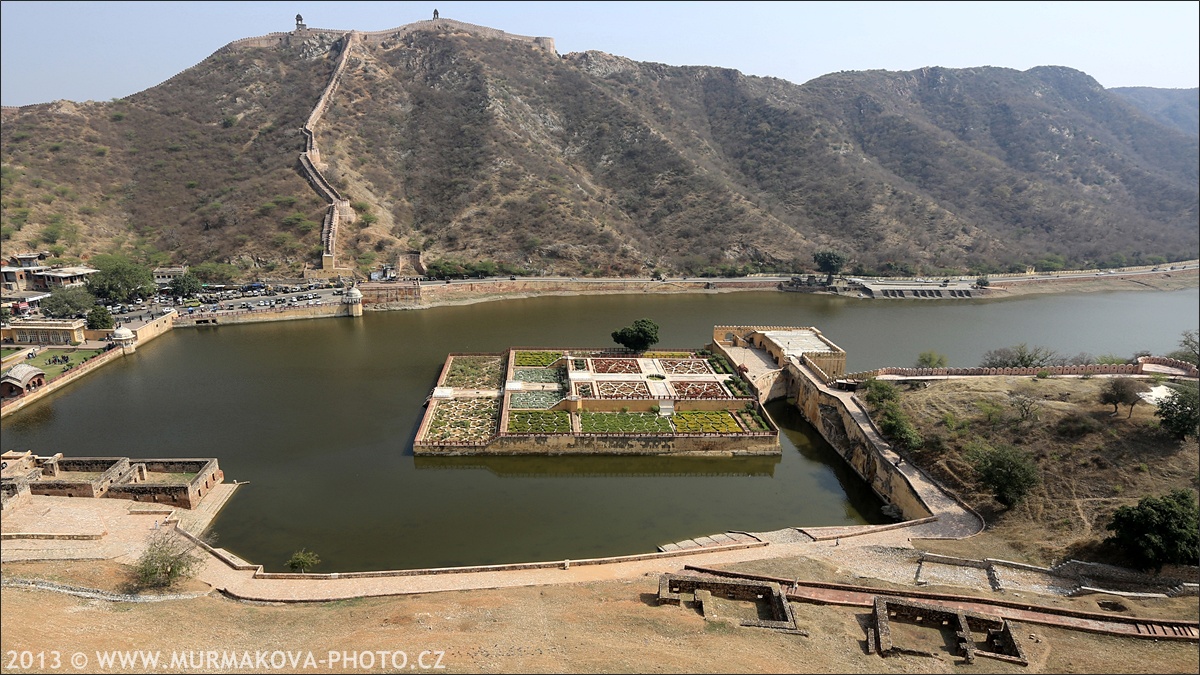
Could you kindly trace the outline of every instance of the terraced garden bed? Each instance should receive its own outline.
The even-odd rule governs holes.
[[[514,370],[514,379],[519,381],[541,383],[563,383],[566,379],[565,371],[561,368],[521,368]]]
[[[514,357],[514,365],[520,367],[546,367],[551,365],[561,358],[563,353],[559,351],[516,351]]]
[[[443,386],[478,389],[497,389],[501,388],[505,371],[504,366],[504,358],[500,356],[453,356],[449,369],[443,382]]]
[[[494,436],[498,429],[500,405],[498,399],[493,398],[446,399],[437,403],[433,418],[424,435],[424,440],[428,442],[485,442]]]
[[[678,397],[683,398],[700,399],[729,398],[731,394],[718,383],[714,382],[686,382],[675,381],[671,385]]]
[[[554,406],[564,397],[562,391],[531,391],[529,392],[515,392],[511,393],[509,398],[510,408],[521,409],[533,409],[544,410]]]
[[[636,359],[602,358],[592,360],[592,368],[595,373],[602,373],[638,374],[642,372]]]
[[[594,412],[584,411],[580,413],[581,419],[581,432],[585,434],[592,433],[653,434],[670,434],[674,431],[668,419],[655,413],[601,412]]]
[[[728,411],[694,411],[692,412],[679,412],[672,415],[671,420],[678,433],[720,433],[724,434],[743,433],[743,429]]]
[[[568,434],[572,431],[571,426],[570,413],[563,411],[513,411],[509,413],[507,433],[514,434]]]
[[[642,399],[651,397],[650,390],[644,382],[638,381],[602,381],[596,383],[600,398],[613,399]]]
[[[712,372],[706,360],[702,359],[663,359],[659,361],[665,373],[672,375],[706,375]]]
[[[765,432],[771,430],[763,417],[759,414],[757,410],[747,409],[737,411],[737,417],[749,432]]]

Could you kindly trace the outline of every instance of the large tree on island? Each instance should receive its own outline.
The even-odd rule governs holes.
[[[839,273],[847,261],[846,256],[839,252],[834,250],[824,250],[813,253],[813,260],[817,265],[819,270],[827,274],[826,285],[831,284],[834,275]]]
[[[643,318],[635,321],[631,326],[625,327],[611,334],[614,341],[628,349],[635,351],[644,351],[658,342],[658,332],[659,326],[651,320]]]

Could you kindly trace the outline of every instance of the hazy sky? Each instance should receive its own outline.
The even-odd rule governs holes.
[[[1106,87],[1141,86],[1191,89],[1200,83],[1200,2],[448,2],[421,2],[1,2],[0,17],[0,98],[5,106],[58,100],[107,100],[144,90],[197,63],[231,40],[293,29],[297,12],[314,28],[384,30],[431,17],[435,6],[443,16],[523,35],[554,37],[559,52],[599,50],[643,61],[736,68],[746,74],[778,77],[797,83],[840,70],[912,70],[927,66],[959,67],[994,66],[1023,70],[1040,65],[1066,66],[1086,72]]]

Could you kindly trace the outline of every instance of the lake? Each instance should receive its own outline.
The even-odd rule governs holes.
[[[888,522],[877,499],[807,424],[781,402],[768,408],[784,429],[781,458],[556,457],[414,458],[411,446],[425,401],[449,352],[499,352],[511,346],[577,348],[614,346],[609,333],[645,316],[660,324],[660,348],[702,348],[720,324],[813,326],[846,351],[848,370],[911,365],[922,350],[940,351],[952,366],[976,366],[986,351],[1023,342],[1071,355],[1083,352],[1128,356],[1141,349],[1160,354],[1177,349],[1181,333],[1200,324],[1200,288],[1179,291],[1058,294],[955,302],[886,301],[774,292],[660,295],[650,294],[532,298],[410,311],[368,312],[360,319],[343,318],[176,330],[4,421],[2,449],[74,456],[218,457],[228,480],[245,481],[213,525],[220,546],[275,571],[301,546],[319,553],[323,572],[571,559],[652,551],[660,544],[728,530],[765,531],[786,527]]]

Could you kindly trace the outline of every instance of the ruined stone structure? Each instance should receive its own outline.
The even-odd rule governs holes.
[[[189,509],[195,508],[214,486],[223,482],[224,477],[216,458],[131,460],[125,457],[94,457],[64,458],[61,452],[49,457],[36,456],[29,452],[9,452],[0,455],[3,465],[0,480],[4,510],[27,503],[29,495],[95,498],[105,497],[160,504]]]
[[[894,635],[893,624],[902,623],[938,631],[952,631],[958,653],[966,663],[973,663],[977,655],[1026,666],[1028,661],[1018,639],[1013,634],[1011,624],[1004,619],[979,613],[953,609],[928,603],[876,595],[871,625],[867,632],[868,652],[886,656],[901,654],[936,657],[936,653],[906,643]]]
[[[765,604],[772,619],[740,620],[739,625],[746,627],[768,628],[794,634],[808,636],[807,632],[799,629],[791,606],[778,583],[739,579],[670,574],[662,574],[659,581],[658,600],[659,605],[667,604],[680,605],[686,602],[695,603],[707,621],[725,618],[715,612],[712,600],[714,596],[730,600],[747,601],[757,604]]]

